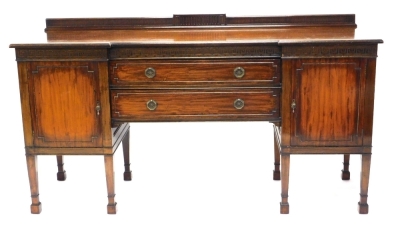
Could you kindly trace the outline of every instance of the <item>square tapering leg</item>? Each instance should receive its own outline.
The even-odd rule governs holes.
[[[41,203],[39,199],[39,188],[38,183],[37,162],[37,156],[35,155],[26,155],[27,164],[28,172],[30,187],[32,203],[31,206],[31,213],[34,214],[39,214],[41,211]]]
[[[363,154],[361,157],[362,164],[361,171],[360,195],[360,200],[358,204],[358,205],[359,214],[368,214],[369,210],[369,207],[367,202],[368,194],[369,178],[370,172],[371,158],[371,154]]]
[[[114,178],[113,155],[106,155],[104,156],[105,162],[106,181],[107,185],[108,198],[107,213],[110,214],[116,214],[117,210],[116,207],[117,203],[115,201],[115,183]]]
[[[282,214],[289,214],[288,192],[289,184],[289,175],[290,159],[290,155],[282,155],[281,158],[282,165],[281,166],[281,181],[282,191],[281,195],[280,212]]]
[[[350,180],[350,174],[349,167],[350,155],[348,154],[344,154],[343,168],[341,176],[342,180]]]
[[[122,142],[123,147],[124,163],[125,170],[124,173],[124,181],[131,181],[132,179],[132,172],[130,169],[130,147],[129,143],[130,135],[130,130],[128,130]]]
[[[64,166],[63,155],[59,155],[55,157],[57,157],[57,168],[58,166],[57,179],[59,181],[65,181],[66,179],[66,171],[64,170]]]
[[[277,142],[277,138],[274,131],[274,165],[273,176],[273,180],[279,180],[281,179],[280,168],[280,156],[279,147]],[[274,129],[275,131],[275,128]]]

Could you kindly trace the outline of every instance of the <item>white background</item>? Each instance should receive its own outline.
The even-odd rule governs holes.
[[[398,31],[399,16],[393,1],[294,1],[215,1],[122,1],[118,0],[104,1],[25,1],[15,0],[1,3],[0,13],[1,105],[0,211],[0,229],[102,229],[108,227],[114,229],[268,229],[272,228],[291,229],[297,228],[318,229],[399,229],[398,217],[400,206],[398,196],[399,192],[398,141],[399,92]],[[115,157],[116,197],[118,204],[118,215],[106,215],[107,196],[104,171],[103,156],[75,156],[65,157],[67,180],[61,183],[56,180],[56,156],[38,156],[40,194],[43,210],[39,216],[30,214],[30,193],[25,159],[17,73],[14,50],[7,47],[11,43],[45,42],[45,18],[80,17],[170,17],[174,14],[202,14],[223,12],[229,16],[289,15],[296,14],[356,14],[357,38],[372,38],[383,39],[385,43],[379,46],[376,83],[373,152],[369,196],[370,214],[358,215],[360,157],[352,156],[350,164],[351,178],[350,182],[341,181],[342,156],[292,156],[289,192],[290,215],[279,215],[280,183],[272,180],[273,158],[273,145],[272,126],[267,122],[210,123],[132,123],[131,128],[131,153],[133,176],[132,182],[123,182],[123,172],[122,149],[117,150]]]

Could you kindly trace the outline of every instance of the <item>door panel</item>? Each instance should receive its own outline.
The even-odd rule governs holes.
[[[294,75],[294,92],[293,96],[295,105],[292,124],[292,137],[291,144],[301,146],[355,146],[362,145],[362,125],[363,103],[360,99],[365,89],[365,62],[357,59],[312,59],[299,61]]]
[[[97,116],[96,106],[99,102],[98,87],[98,71],[91,67],[89,63],[73,62],[44,62],[40,63],[32,63],[30,72],[31,102],[32,111],[34,119],[34,145],[45,147],[90,147],[101,146],[100,123],[100,114]]]

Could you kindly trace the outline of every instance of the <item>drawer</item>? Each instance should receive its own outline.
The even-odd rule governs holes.
[[[224,120],[228,121],[233,120],[278,120],[280,117],[279,107],[280,109],[280,89],[252,89],[248,90],[243,89],[239,90],[221,90],[217,91],[197,90],[111,90],[112,102],[112,115],[113,121],[168,121],[213,120]]]
[[[225,85],[242,87],[245,86],[261,86],[276,85],[280,84],[280,59],[260,59],[250,60],[192,60],[170,61],[114,61],[110,63],[110,82],[113,87],[123,86],[140,87],[184,86],[203,86],[212,84],[212,86],[220,86]]]

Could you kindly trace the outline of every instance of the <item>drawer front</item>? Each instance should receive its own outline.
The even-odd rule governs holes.
[[[248,86],[255,85],[259,86],[280,83],[280,59],[264,59],[262,60],[237,60],[227,61],[215,60],[201,61],[197,60],[181,61],[131,61],[127,62],[115,61],[110,63],[110,81],[112,86],[153,87],[161,85],[167,86],[176,85],[204,86],[211,83],[216,84],[227,84],[231,86]]]
[[[279,107],[280,109],[280,89],[242,90],[238,91],[207,91],[185,90],[172,91],[164,90],[144,90],[140,91],[136,90],[112,90],[112,117],[114,121],[169,121],[202,120],[271,120],[278,120],[280,116]]]

